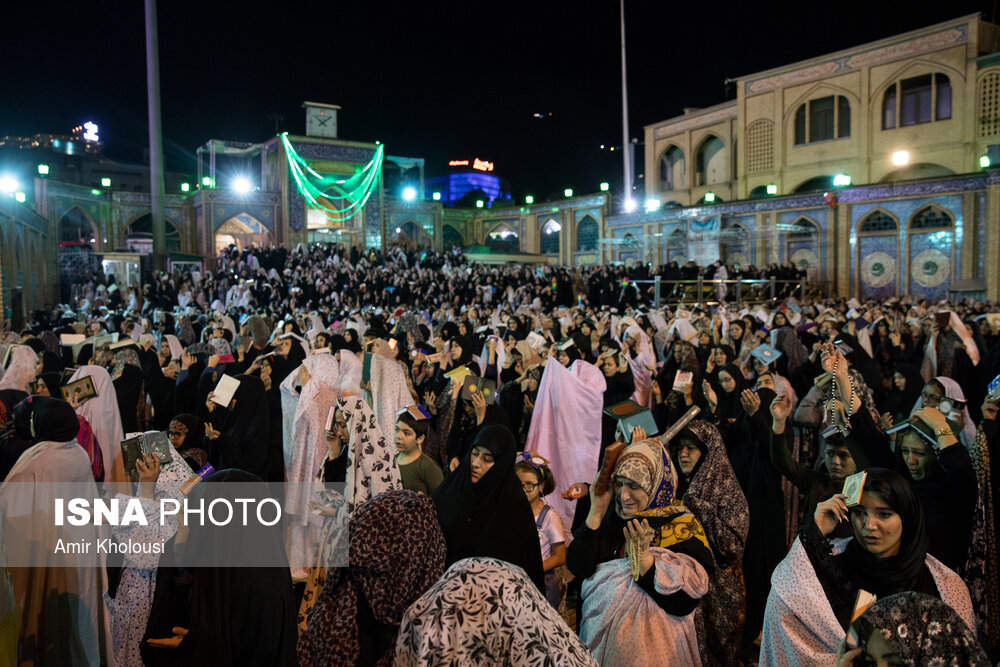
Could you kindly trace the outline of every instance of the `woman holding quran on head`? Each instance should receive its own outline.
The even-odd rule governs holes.
[[[838,648],[852,619],[864,608],[865,601],[911,590],[936,597],[951,607],[970,627],[974,627],[972,606],[966,586],[957,575],[929,553],[923,508],[909,482],[894,472],[880,468],[871,468],[861,477],[848,478],[844,491],[817,505],[813,520],[804,525],[790,552],[773,573],[761,645],[760,665],[836,664]],[[854,536],[845,540],[828,539],[839,523],[850,522]]]

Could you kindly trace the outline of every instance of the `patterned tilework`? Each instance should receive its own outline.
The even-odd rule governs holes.
[[[909,272],[906,276],[909,294],[915,297],[935,300],[947,297],[947,289],[955,272],[952,249],[952,232],[948,231],[911,234],[909,241]]]
[[[863,236],[858,239],[858,252],[860,269],[857,273],[859,279],[861,295],[866,298],[887,298],[896,294],[899,274],[897,243],[897,237],[890,235]]]
[[[987,241],[986,230],[987,225],[986,210],[986,195],[982,194],[978,196],[978,215],[976,227],[977,245],[977,268],[976,277],[984,279],[986,274],[985,268],[986,256],[986,245]],[[967,219],[971,217],[966,215]]]

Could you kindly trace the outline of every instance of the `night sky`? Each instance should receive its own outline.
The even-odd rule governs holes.
[[[435,3],[336,2],[196,2],[159,0],[159,26],[163,129],[168,168],[194,172],[194,150],[211,138],[263,142],[277,130],[304,133],[303,100],[340,104],[340,138],[384,142],[389,154],[426,158],[428,176],[445,174],[448,159],[479,157],[496,162],[496,173],[509,180],[516,196],[546,197],[570,186],[580,193],[596,191],[600,180],[621,188],[622,154],[598,147],[621,144],[620,50],[617,0]],[[733,3],[626,0],[631,136],[642,139],[642,126],[680,114],[683,107],[706,107],[736,97],[725,79],[771,68],[976,12],[993,17],[997,1],[931,3],[891,1],[859,2]],[[97,1],[87,3],[5,2],[0,15],[4,28],[0,46],[0,134],[65,133],[88,118],[98,123],[109,157],[138,162],[147,141],[143,3],[139,0]]]

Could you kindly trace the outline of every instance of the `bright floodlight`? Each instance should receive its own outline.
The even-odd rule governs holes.
[[[2,175],[0,178],[0,192],[8,194],[13,194],[18,188],[18,183],[17,179],[10,175]]]
[[[716,199],[716,196],[714,192],[706,192],[704,196],[704,201],[707,203],[714,203]]]
[[[573,189],[567,187],[564,191],[564,196],[567,198],[573,197]]]
[[[483,208],[484,206],[484,201],[480,199],[475,201],[477,202],[475,203],[477,208]]]
[[[632,213],[637,209],[638,205],[634,198],[629,197],[625,201],[624,205],[624,209],[626,213]]]
[[[395,230],[395,231],[398,235],[401,231],[401,229],[400,227],[396,227]]]
[[[600,191],[605,192],[609,191],[609,187],[610,187],[608,182],[601,182],[600,185]]]
[[[532,195],[528,195],[526,196],[525,197],[525,204],[530,205],[534,203],[534,198]]]
[[[432,195],[432,199],[435,201],[440,201],[441,199],[441,193],[439,192],[434,192]]]
[[[415,200],[417,196],[417,191],[415,187],[411,186],[405,186],[402,191],[402,196],[403,200],[410,202]]]
[[[15,197],[16,201],[20,203],[25,203],[26,199],[26,194],[23,192],[16,192]]]
[[[102,177],[101,179],[101,183],[102,187],[111,187],[112,183],[112,181],[110,177]]]
[[[202,179],[202,186],[205,187],[211,187],[212,185],[212,178],[208,176],[204,176]]]
[[[892,153],[892,161],[894,165],[899,166],[903,166],[909,163],[909,153],[904,150],[900,150]]]
[[[846,174],[838,174],[834,176],[833,185],[838,187],[843,186],[847,186],[851,184],[851,177]]]
[[[246,176],[239,176],[234,178],[231,185],[232,190],[238,194],[244,195],[249,193],[254,188],[251,182]]]
[[[190,184],[186,182],[184,182],[180,184],[180,190],[185,193],[190,191]]]
[[[658,210],[660,206],[660,200],[653,198],[646,200],[645,204],[645,208],[647,212],[652,212]]]
[[[988,155],[985,154],[979,157],[979,166],[982,168],[989,168],[991,165],[991,161]]]
[[[766,193],[769,195],[776,195],[778,190],[777,189],[777,185],[775,184],[769,184],[767,185],[766,186]]]
[[[45,164],[38,164],[37,167],[38,174],[43,176],[48,175],[50,170],[49,165]]]

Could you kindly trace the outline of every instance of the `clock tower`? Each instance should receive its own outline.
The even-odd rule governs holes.
[[[303,107],[306,111],[306,135],[310,137],[337,138],[337,114],[341,107],[334,105],[311,102],[303,102]]]

